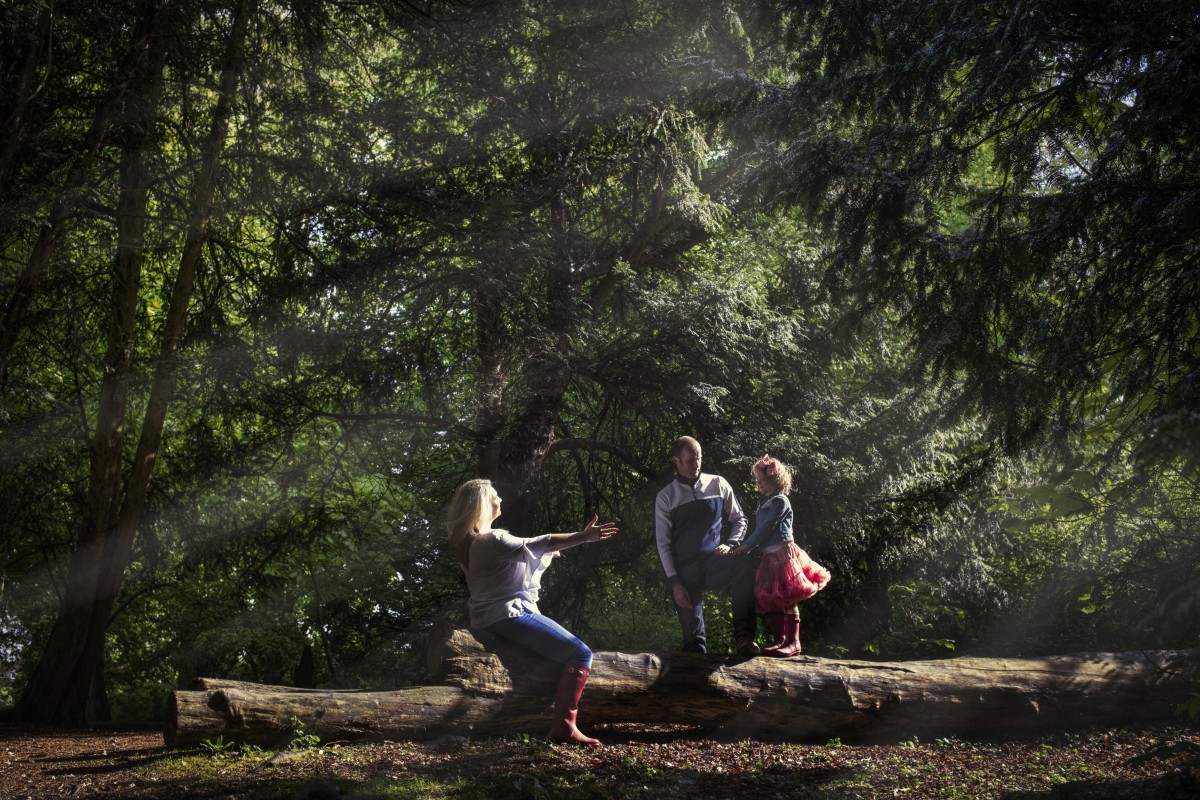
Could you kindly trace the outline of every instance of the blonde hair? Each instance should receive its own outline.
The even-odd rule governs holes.
[[[756,461],[751,468],[752,478],[760,475],[777,490],[786,495],[790,493],[792,485],[792,476],[788,466],[772,457],[772,462],[775,467],[774,474],[768,473],[761,466],[761,461]]]
[[[447,513],[447,530],[452,553],[456,559],[465,569],[468,565],[470,546],[474,537],[490,527],[490,521],[487,517],[490,511],[490,497],[496,493],[490,481],[485,479],[474,479],[464,483],[457,488],[450,501]]]

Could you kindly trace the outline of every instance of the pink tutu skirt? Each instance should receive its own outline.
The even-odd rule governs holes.
[[[793,542],[762,557],[756,573],[755,586],[757,613],[771,613],[783,611],[801,601],[808,599],[823,588],[829,582],[831,575],[827,569],[810,558],[806,552]]]

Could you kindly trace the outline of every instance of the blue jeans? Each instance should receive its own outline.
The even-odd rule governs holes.
[[[569,662],[578,663],[590,669],[593,653],[587,645],[553,620],[539,613],[531,612],[519,616],[506,618],[487,627],[488,632],[527,648],[558,663],[564,664]]]

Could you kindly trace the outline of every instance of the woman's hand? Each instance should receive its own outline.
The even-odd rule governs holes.
[[[752,548],[746,545],[739,545],[728,550],[728,554],[733,555],[741,555],[750,552]]]
[[[587,524],[581,533],[582,539],[586,542],[595,542],[604,541],[615,535],[619,530],[616,526],[615,522],[598,523],[598,515],[595,515],[592,521]]]

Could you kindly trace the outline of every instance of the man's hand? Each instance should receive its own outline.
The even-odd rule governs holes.
[[[693,605],[690,595],[682,583],[676,583],[672,588],[672,593],[674,601],[679,608],[691,608]]]
[[[728,553],[732,555],[741,555],[750,552],[752,548],[746,545],[740,545],[728,550]]]
[[[720,544],[715,548],[714,553],[717,555],[724,555],[729,553],[731,549],[728,544]]]

